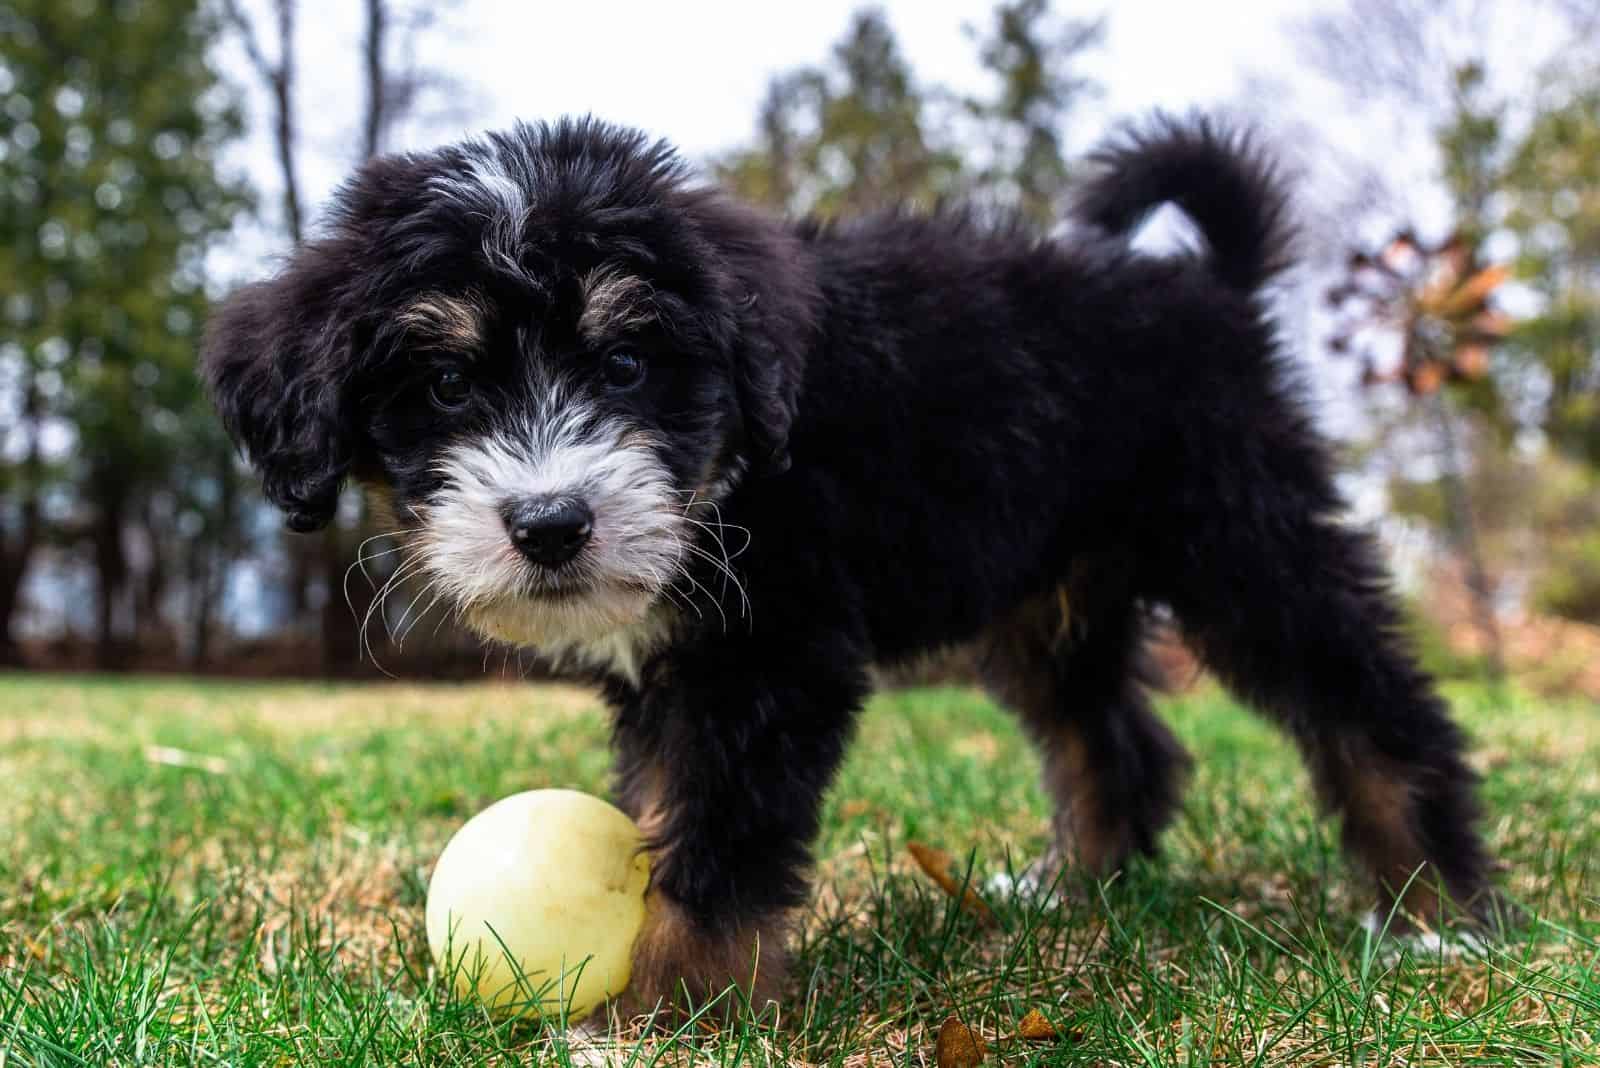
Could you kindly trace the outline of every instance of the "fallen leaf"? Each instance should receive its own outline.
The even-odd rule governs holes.
[[[1052,1023],[1037,1009],[1030,1009],[1018,1023],[1018,1036],[1029,1041],[1049,1041],[1059,1038],[1059,1033]]]
[[[935,1058],[938,1068],[972,1068],[982,1062],[985,1052],[984,1044],[976,1034],[954,1016],[949,1016],[943,1023],[937,1036]]]
[[[908,850],[924,873],[938,885],[947,895],[960,901],[962,907],[985,924],[992,923],[995,917],[987,904],[957,874],[953,859],[941,850],[913,841],[907,844]]]

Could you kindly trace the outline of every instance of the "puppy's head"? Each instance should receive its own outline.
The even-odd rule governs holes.
[[[419,565],[485,635],[524,644],[595,639],[643,617],[691,558],[691,502],[726,494],[739,479],[782,469],[817,297],[804,251],[781,227],[687,182],[686,169],[669,149],[636,133],[585,120],[525,127],[428,154],[389,157],[370,162],[336,195],[326,235],[299,248],[278,276],[237,291],[210,324],[203,360],[205,377],[224,421],[262,476],[265,491],[297,531],[313,530],[331,521],[343,481],[352,476],[380,490],[408,534]]]

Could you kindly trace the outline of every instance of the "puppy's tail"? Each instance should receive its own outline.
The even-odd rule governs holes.
[[[1077,191],[1073,204],[1076,215],[1115,233],[1132,233],[1160,204],[1172,202],[1197,224],[1209,248],[1212,270],[1227,284],[1243,292],[1253,292],[1292,263],[1288,197],[1276,165],[1246,131],[1230,129],[1203,115],[1182,119],[1160,114],[1146,126],[1130,128],[1089,157],[1099,172]]]

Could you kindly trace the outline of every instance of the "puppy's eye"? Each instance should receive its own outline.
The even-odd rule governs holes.
[[[438,408],[449,411],[461,408],[472,398],[472,385],[464,375],[455,371],[444,371],[435,375],[430,385],[430,398]]]
[[[605,358],[602,372],[608,386],[615,390],[626,390],[638,385],[644,378],[646,366],[643,360],[636,352],[626,349],[617,349],[611,351]]]

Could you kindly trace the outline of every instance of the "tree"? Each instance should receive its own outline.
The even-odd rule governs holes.
[[[1329,293],[1331,303],[1344,313],[1345,324],[1329,345],[1336,353],[1386,334],[1398,342],[1398,358],[1391,369],[1380,369],[1370,349],[1357,349],[1363,361],[1362,385],[1371,388],[1394,382],[1405,387],[1401,395],[1431,433],[1436,475],[1444,500],[1444,528],[1464,567],[1475,620],[1494,676],[1504,675],[1502,644],[1495,609],[1495,584],[1486,565],[1477,510],[1469,492],[1471,456],[1469,430],[1458,410],[1463,403],[1478,414],[1480,422],[1496,425],[1504,409],[1491,367],[1491,353],[1507,333],[1508,319],[1493,300],[1509,272],[1503,265],[1488,263],[1483,248],[1492,226],[1488,208],[1496,186],[1503,149],[1503,107],[1487,94],[1483,66],[1471,61],[1454,72],[1448,114],[1435,131],[1443,184],[1449,195],[1456,228],[1445,240],[1431,244],[1404,228],[1374,256],[1358,250],[1351,254],[1346,279]]]
[[[1343,323],[1329,345],[1335,352],[1355,351],[1363,363],[1362,386],[1370,388],[1396,383],[1404,387],[1402,396],[1429,419],[1436,438],[1437,476],[1445,497],[1445,526],[1464,562],[1476,620],[1495,675],[1503,674],[1500,637],[1493,607],[1493,589],[1484,562],[1474,510],[1467,491],[1468,446],[1450,399],[1451,389],[1467,390],[1488,380],[1489,349],[1506,334],[1507,319],[1491,302],[1507,273],[1503,266],[1483,264],[1478,243],[1460,233],[1432,246],[1408,232],[1400,232],[1376,256],[1357,251],[1350,258],[1345,279],[1328,294]],[[1398,342],[1398,353],[1392,367],[1380,367],[1373,345],[1389,338]]]
[[[1073,110],[1095,86],[1076,70],[1083,54],[1102,40],[1101,23],[1056,16],[1048,0],[1015,0],[999,5],[987,30],[968,27],[982,64],[995,80],[993,96],[962,96],[938,84],[921,82],[901,52],[883,11],[870,7],[857,13],[826,64],[800,67],[773,77],[759,110],[755,142],[715,163],[719,179],[746,198],[797,214],[846,215],[893,205],[933,203],[946,196],[969,193],[987,202],[1011,205],[1045,223],[1056,219],[1067,172],[1064,128]]]
[[[1064,142],[1066,126],[1081,101],[1098,93],[1098,86],[1077,69],[1084,53],[1104,43],[1104,19],[1076,19],[1055,14],[1049,0],[1013,0],[996,7],[987,35],[968,25],[967,34],[976,41],[981,64],[997,81],[994,98],[968,97],[964,105],[990,143],[992,161],[978,173],[979,186],[1018,207],[1030,217],[1046,223],[1057,220],[1069,170]]]
[[[362,47],[364,79],[364,100],[362,120],[361,160],[389,150],[401,125],[410,120],[421,119],[425,124],[456,125],[470,112],[466,105],[469,94],[459,78],[421,62],[417,55],[419,42],[429,34],[442,28],[445,19],[457,5],[456,0],[414,0],[409,6],[390,0],[364,0],[364,25]]]
[[[96,577],[97,650],[102,665],[115,660],[119,637],[134,634],[140,611],[159,612],[166,584],[158,550],[139,597],[130,598],[129,538],[138,527],[156,544],[170,541],[171,498],[161,501],[170,474],[209,449],[192,352],[205,304],[203,266],[208,248],[228,229],[242,192],[217,176],[217,153],[238,130],[237,117],[206,57],[217,27],[198,0],[147,0],[141,4],[67,5],[40,0],[0,3],[0,74],[7,94],[0,130],[0,232],[6,236],[0,271],[18,283],[4,322],[3,350],[21,385],[22,460],[9,473],[20,498],[1,589],[10,616],[27,556],[46,534],[86,546]],[[72,443],[60,465],[61,514],[48,533],[40,513],[46,475],[39,444],[47,427]]]
[[[1360,314],[1396,339],[1397,361],[1387,373],[1368,365],[1364,383],[1402,382],[1406,413],[1423,429],[1442,506],[1437,513],[1463,562],[1476,614],[1493,661],[1498,661],[1493,580],[1485,559],[1474,466],[1497,460],[1522,431],[1539,428],[1554,440],[1572,440],[1571,425],[1556,429],[1563,409],[1583,423],[1586,385],[1595,384],[1593,345],[1559,293],[1572,293],[1553,261],[1527,255],[1532,234],[1571,233],[1570,220],[1549,211],[1584,190],[1581,103],[1564,119],[1552,118],[1548,106],[1528,112],[1510,104],[1520,97],[1510,67],[1493,65],[1501,52],[1494,19],[1510,10],[1464,0],[1350,0],[1345,9],[1310,19],[1301,39],[1308,58],[1346,92],[1352,103],[1406,117],[1414,144],[1434,150],[1436,187],[1448,197],[1452,234],[1432,244],[1412,233],[1411,219],[1396,220],[1401,232],[1380,251],[1354,250],[1347,279],[1329,295],[1347,311],[1364,300],[1377,311]],[[1509,235],[1522,237],[1517,274],[1547,295],[1543,313],[1513,327],[1499,298],[1511,272],[1504,249]],[[1518,20],[1540,20],[1573,30],[1594,13],[1554,0],[1538,0],[1517,11]],[[1391,466],[1405,479],[1430,469],[1405,457]],[[1335,351],[1349,348],[1358,335],[1346,329],[1332,339]],[[1575,355],[1579,373],[1566,378],[1561,353]],[[1529,403],[1539,393],[1573,402]],[[1384,144],[1385,159],[1413,157]],[[1546,61],[1558,65],[1568,47],[1558,46]],[[1555,239],[1561,249],[1581,247],[1581,240]],[[1415,266],[1397,271],[1394,264],[1408,257]]]
[[[962,164],[952,152],[938,147],[925,91],[918,85],[881,9],[858,11],[827,65],[803,67],[774,77],[759,111],[757,143],[720,161],[715,167],[721,181],[748,199],[797,213],[810,212],[828,216],[853,213],[891,203],[930,202],[951,189]]]
[[[0,466],[0,549],[0,665],[11,664],[20,658],[15,628],[24,583],[40,539],[42,525],[41,502],[45,487],[41,439],[43,416],[36,364],[33,355],[12,339],[0,351],[0,357],[13,380],[11,388],[16,397],[13,423],[16,460]]]
[[[1535,420],[1556,447],[1600,472],[1600,196],[1600,66],[1588,66],[1552,79],[1543,92],[1539,112],[1509,160],[1502,188],[1510,201],[1505,224],[1518,238],[1517,276],[1538,296],[1539,311],[1519,325],[1507,353],[1531,379],[1522,417]]]
[[[1587,363],[1586,316],[1570,302],[1583,288],[1584,237],[1583,191],[1592,188],[1596,98],[1592,72],[1587,100],[1579,77],[1549,85],[1527,120],[1510,103],[1524,94],[1491,64],[1496,51],[1494,9],[1474,0],[1351,0],[1343,10],[1322,14],[1302,24],[1303,54],[1360,106],[1378,105],[1413,122],[1419,149],[1435,151],[1435,177],[1450,202],[1452,243],[1465,256],[1464,275],[1490,266],[1486,251],[1494,238],[1519,237],[1518,277],[1545,296],[1545,311],[1520,326],[1507,344],[1486,344],[1488,374],[1447,376],[1439,404],[1461,406],[1508,441],[1516,430],[1537,426],[1559,443],[1577,444],[1595,375]],[[1596,8],[1567,0],[1536,0],[1517,11],[1519,20],[1541,19],[1569,32],[1550,36],[1569,42],[1546,57],[1546,68],[1561,69],[1567,56],[1577,56],[1576,71],[1596,69],[1584,63],[1584,30],[1600,24]],[[1548,386],[1556,399],[1549,405],[1529,404],[1526,397]],[[1413,219],[1390,221],[1408,233]],[[1578,416],[1557,427],[1562,410]],[[1392,152],[1386,144],[1385,159],[1413,154]]]

